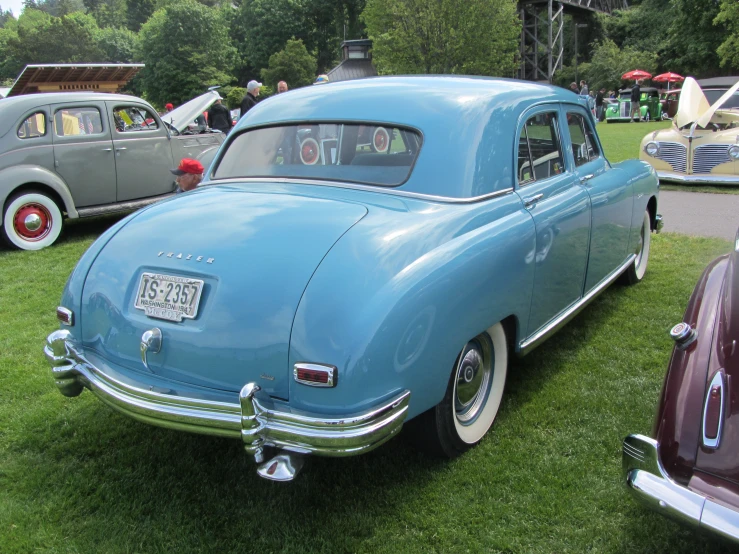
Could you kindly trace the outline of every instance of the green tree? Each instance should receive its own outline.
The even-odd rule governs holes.
[[[140,73],[141,83],[151,101],[162,105],[167,102],[182,103],[205,91],[208,86],[229,84],[233,78],[228,72],[233,63],[234,49],[230,44],[224,11],[209,8],[192,0],[185,0],[159,10],[142,26],[137,47],[137,58],[147,65]]]
[[[714,23],[719,13],[720,5],[718,0],[672,0],[670,8],[674,11],[674,17],[669,30],[670,42],[664,53],[665,58],[670,59],[674,63],[675,71],[681,74],[707,76],[718,74],[720,62],[717,50],[727,37],[727,31],[722,22]]]
[[[314,80],[317,66],[315,57],[310,54],[301,40],[288,40],[284,49],[272,55],[269,60],[269,68],[261,70],[261,75],[265,83],[275,89],[280,80],[285,80],[290,88],[295,88],[311,84]]]
[[[143,24],[148,20],[155,10],[156,6],[156,0],[127,0],[126,26],[131,30],[135,32],[138,32]]]
[[[129,30],[124,28],[106,27],[99,30],[96,34],[96,39],[103,58],[105,62],[116,63],[130,63],[134,61],[135,57],[136,34]]]
[[[12,20],[16,20],[15,19],[11,10],[3,10],[1,4],[0,7],[0,28],[4,28],[6,21]]]
[[[55,17],[67,15],[76,11],[85,11],[85,6],[82,0],[26,0],[24,3],[24,7],[43,11]]]
[[[656,72],[658,62],[656,53],[637,49],[632,47],[626,47],[621,49],[610,39],[603,40],[605,41],[593,43],[593,52],[590,63],[581,65],[581,73],[589,84],[590,91],[602,88],[618,90],[623,82],[620,76],[628,71],[636,69],[641,69],[653,74]]]
[[[517,66],[515,58],[519,48],[520,26],[515,0],[438,0],[431,2],[424,0],[368,0],[363,15],[369,37],[373,40],[373,58],[380,73],[459,73],[489,75],[511,75]]]
[[[0,42],[3,48],[2,76],[15,77],[26,64],[37,63],[65,63],[84,62],[89,63],[102,61],[102,53],[98,45],[97,36],[99,29],[94,18],[81,12],[77,12],[59,17],[54,17],[43,11],[26,8],[15,24],[3,27]]]
[[[84,4],[87,9],[88,13],[94,17],[100,27],[121,27],[126,24],[127,16],[127,7],[126,0],[83,0]]]
[[[720,10],[715,20],[717,24],[724,25],[728,30],[728,34],[717,50],[721,66],[739,69],[739,3],[735,0],[722,0]]]

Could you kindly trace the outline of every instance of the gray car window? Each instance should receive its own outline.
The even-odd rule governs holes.
[[[598,157],[599,153],[597,142],[595,140],[594,134],[589,124],[581,114],[568,112],[567,118],[572,144],[572,148],[576,166],[582,165]]]
[[[25,119],[18,129],[17,136],[22,139],[34,138],[41,137],[46,135],[46,127],[45,114],[42,112],[36,112]]]
[[[113,115],[115,122],[117,132],[134,132],[150,130],[155,130],[159,128],[157,121],[153,114],[146,108],[139,106],[116,106],[113,110]]]
[[[545,179],[563,172],[564,168],[557,125],[557,112],[543,112],[530,117],[522,130],[519,141],[518,160],[519,183],[523,184],[528,181]]]
[[[57,110],[54,115],[54,132],[56,136],[85,135],[90,135],[101,134],[103,130],[101,114],[97,107],[89,106],[76,106],[62,108]]]

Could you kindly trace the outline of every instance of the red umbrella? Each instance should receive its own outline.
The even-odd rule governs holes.
[[[622,75],[622,79],[627,80],[634,80],[649,79],[653,76],[648,72],[641,70],[637,69],[628,72]]]
[[[669,84],[672,82],[682,82],[685,78],[676,73],[668,72],[654,77],[652,80],[656,82],[667,82],[668,86],[667,90],[669,90]]]
[[[676,82],[682,82],[685,78],[676,73],[668,72],[655,76],[652,80],[656,82],[669,82],[667,83]]]

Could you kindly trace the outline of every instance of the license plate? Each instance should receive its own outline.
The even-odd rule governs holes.
[[[144,310],[146,315],[150,317],[179,322],[184,318],[194,318],[197,314],[200,299],[204,283],[203,280],[144,272],[141,277],[135,302],[135,308]]]

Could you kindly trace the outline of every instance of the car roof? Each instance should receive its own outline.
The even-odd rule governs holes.
[[[531,106],[545,102],[564,102],[585,106],[577,95],[566,89],[551,85],[517,80],[462,76],[424,76],[386,76],[309,86],[273,96],[257,104],[239,122],[231,135],[247,128],[302,122],[340,121],[381,123],[417,129],[423,136],[423,145],[409,180],[402,188],[414,192],[464,198],[475,197],[511,187],[516,174],[512,169],[515,136],[521,114]]]
[[[717,77],[705,79],[697,80],[698,85],[703,89],[712,88],[730,88],[739,80],[739,76],[725,76],[721,77]]]
[[[661,90],[654,87],[640,87],[640,90],[642,93],[647,92],[657,92]],[[625,88],[627,89],[623,89],[619,90],[619,93],[630,93],[632,90],[632,88]]]
[[[131,95],[95,92],[53,92],[13,96],[0,99],[0,137],[4,136],[15,123],[18,116],[38,106],[43,106],[71,102],[102,101],[121,101],[128,102],[135,101],[150,106],[146,101]]]

